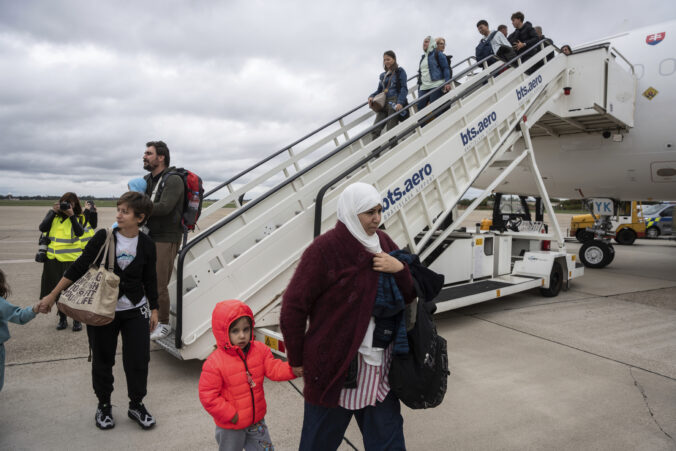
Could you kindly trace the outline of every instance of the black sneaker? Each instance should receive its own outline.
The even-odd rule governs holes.
[[[82,330],[82,326],[81,322],[77,321],[73,321],[72,331],[76,332]]]
[[[67,328],[68,326],[68,324],[66,318],[64,317],[65,318],[60,318],[58,323],[56,327],[57,330],[62,330]]]
[[[114,428],[115,424],[112,414],[112,408],[111,404],[99,404],[95,416],[95,420],[96,426],[100,429],[105,430]]]
[[[136,404],[130,403],[128,413],[129,418],[135,421],[144,429],[149,429],[153,427],[156,423],[154,419],[151,414],[147,411],[145,407],[142,403]]]

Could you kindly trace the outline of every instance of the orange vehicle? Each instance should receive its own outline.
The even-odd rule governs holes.
[[[617,214],[611,218],[611,222],[612,226],[611,231],[615,234],[614,239],[619,244],[628,245],[633,244],[636,239],[645,237],[646,233],[645,221],[642,212],[641,203],[636,201],[629,202],[619,202]],[[575,237],[581,242],[585,242],[594,239],[593,233],[586,229],[593,227],[595,220],[591,214],[572,216],[570,226],[570,236]]]

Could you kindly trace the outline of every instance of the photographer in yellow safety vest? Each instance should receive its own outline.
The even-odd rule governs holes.
[[[86,244],[93,235],[97,226],[97,213],[93,203],[88,201],[84,212],[76,194],[72,192],[66,192],[47,214],[39,226],[40,231],[47,234],[49,240],[41,280],[41,298],[50,293],[70,266],[81,254]],[[56,330],[63,330],[68,326],[66,316],[58,310],[59,320]],[[74,320],[72,330],[77,331],[83,330],[80,322]]]

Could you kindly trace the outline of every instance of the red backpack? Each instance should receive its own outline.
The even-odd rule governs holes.
[[[182,225],[184,230],[183,245],[184,247],[187,241],[187,232],[195,230],[195,227],[201,213],[204,195],[204,191],[202,179],[196,174],[184,168],[174,168],[163,175],[158,191],[157,196],[159,198],[163,189],[166,178],[171,175],[177,175],[182,178],[184,185],[184,196],[182,220]]]

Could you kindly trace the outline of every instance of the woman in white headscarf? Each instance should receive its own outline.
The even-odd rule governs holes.
[[[405,448],[399,401],[389,389],[388,375],[392,356],[392,345],[374,333],[374,306],[381,273],[391,273],[406,304],[410,303],[415,297],[410,271],[406,264],[388,254],[399,249],[386,233],[379,229],[382,211],[381,198],[371,185],[356,182],[345,189],[338,201],[338,222],[334,228],[318,237],[305,251],[291,281],[284,294],[280,320],[289,362],[297,374],[304,375],[305,410],[300,450],[337,449],[353,414],[359,425],[366,449],[396,450]]]

